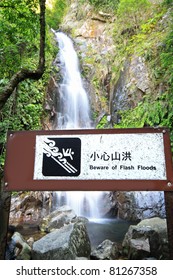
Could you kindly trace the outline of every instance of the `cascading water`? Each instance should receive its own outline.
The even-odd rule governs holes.
[[[61,32],[57,32],[55,35],[59,45],[59,50],[58,57],[60,65],[61,74],[63,78],[61,83],[59,87],[60,99],[60,106],[58,116],[57,129],[68,129],[87,128],[91,127],[90,112],[90,108],[87,94],[84,88],[79,68],[79,63],[77,55],[72,42],[68,36]]]
[[[84,89],[79,67],[79,63],[78,58],[71,39],[65,34],[61,32],[54,32],[57,41],[59,46],[58,56],[56,60],[60,69],[62,80],[59,86],[59,92],[60,96],[59,101],[59,108],[57,108],[57,124],[56,129],[72,129],[87,128],[91,128],[90,109],[87,93]],[[70,206],[74,210],[77,215],[82,215],[91,218],[97,218],[100,216],[98,207],[100,204],[100,200],[102,196],[102,192],[93,192],[73,191],[71,192],[56,192],[56,196],[55,201],[56,207],[66,204]]]
[[[65,205],[69,205],[74,211],[78,216],[83,216],[87,217],[91,219],[100,218],[100,214],[99,207],[103,192],[95,192],[71,191],[66,192],[64,191],[60,191],[55,193],[55,200],[54,207],[56,208]]]

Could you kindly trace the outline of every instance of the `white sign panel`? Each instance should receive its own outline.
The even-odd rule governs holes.
[[[166,180],[166,167],[164,150],[163,133],[144,133],[130,134],[93,134],[71,135],[36,135],[36,144],[34,170],[34,180],[89,180]]]

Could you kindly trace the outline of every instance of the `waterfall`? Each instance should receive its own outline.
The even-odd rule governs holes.
[[[83,83],[81,77],[78,58],[71,39],[68,36],[61,32],[56,32],[55,34],[57,42],[58,42],[59,46],[58,60],[60,63],[60,69],[62,78],[62,82],[59,86],[60,102],[58,112],[58,119],[57,121],[58,129],[68,129],[87,128],[91,127],[90,112],[90,108],[87,94],[83,86]]]
[[[62,191],[58,191],[55,193],[54,202],[54,209],[64,205],[69,205],[74,211],[78,216],[83,216],[87,217],[91,219],[100,218],[100,210],[101,206],[102,196],[103,192],[93,191],[83,192],[85,191],[67,191],[69,192]]]
[[[59,86],[59,102],[57,110],[57,124],[56,129],[72,129],[87,128],[91,128],[90,107],[88,98],[87,93],[84,88],[83,83],[80,72],[79,62],[77,54],[74,48],[72,40],[65,34],[61,32],[54,32],[59,48],[59,50],[56,61],[57,65],[60,69],[62,80]],[[61,191],[62,192],[56,192],[55,202],[56,208],[65,204],[70,206],[74,210],[77,215],[85,216],[91,218],[98,218],[100,215],[99,205],[101,204],[100,202],[103,192],[93,191],[94,192],[72,191],[65,192]]]

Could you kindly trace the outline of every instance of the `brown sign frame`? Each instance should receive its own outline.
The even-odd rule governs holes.
[[[73,130],[29,131],[8,132],[8,135],[6,156],[4,174],[4,191],[38,191],[36,190],[44,191],[56,191],[60,190],[67,191],[73,191],[77,190],[84,191],[103,191],[107,190],[126,191],[173,191],[173,177],[172,158],[170,144],[169,130],[165,128],[133,128],[131,129],[95,129]],[[86,134],[126,134],[126,133],[130,134],[139,133],[163,133],[164,149],[166,166],[167,180],[90,180],[34,180],[33,178],[35,154],[35,149],[36,135],[73,135],[71,136]]]

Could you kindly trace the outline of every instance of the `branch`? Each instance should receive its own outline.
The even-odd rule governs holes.
[[[39,80],[42,76],[44,72],[45,68],[45,8],[46,10],[45,4],[46,0],[39,0],[40,10],[40,46],[39,59],[39,63],[37,68],[34,72],[28,69],[23,69],[13,75],[11,79],[8,84],[8,85],[5,86],[0,95],[0,108],[1,110],[19,83],[27,79]]]

